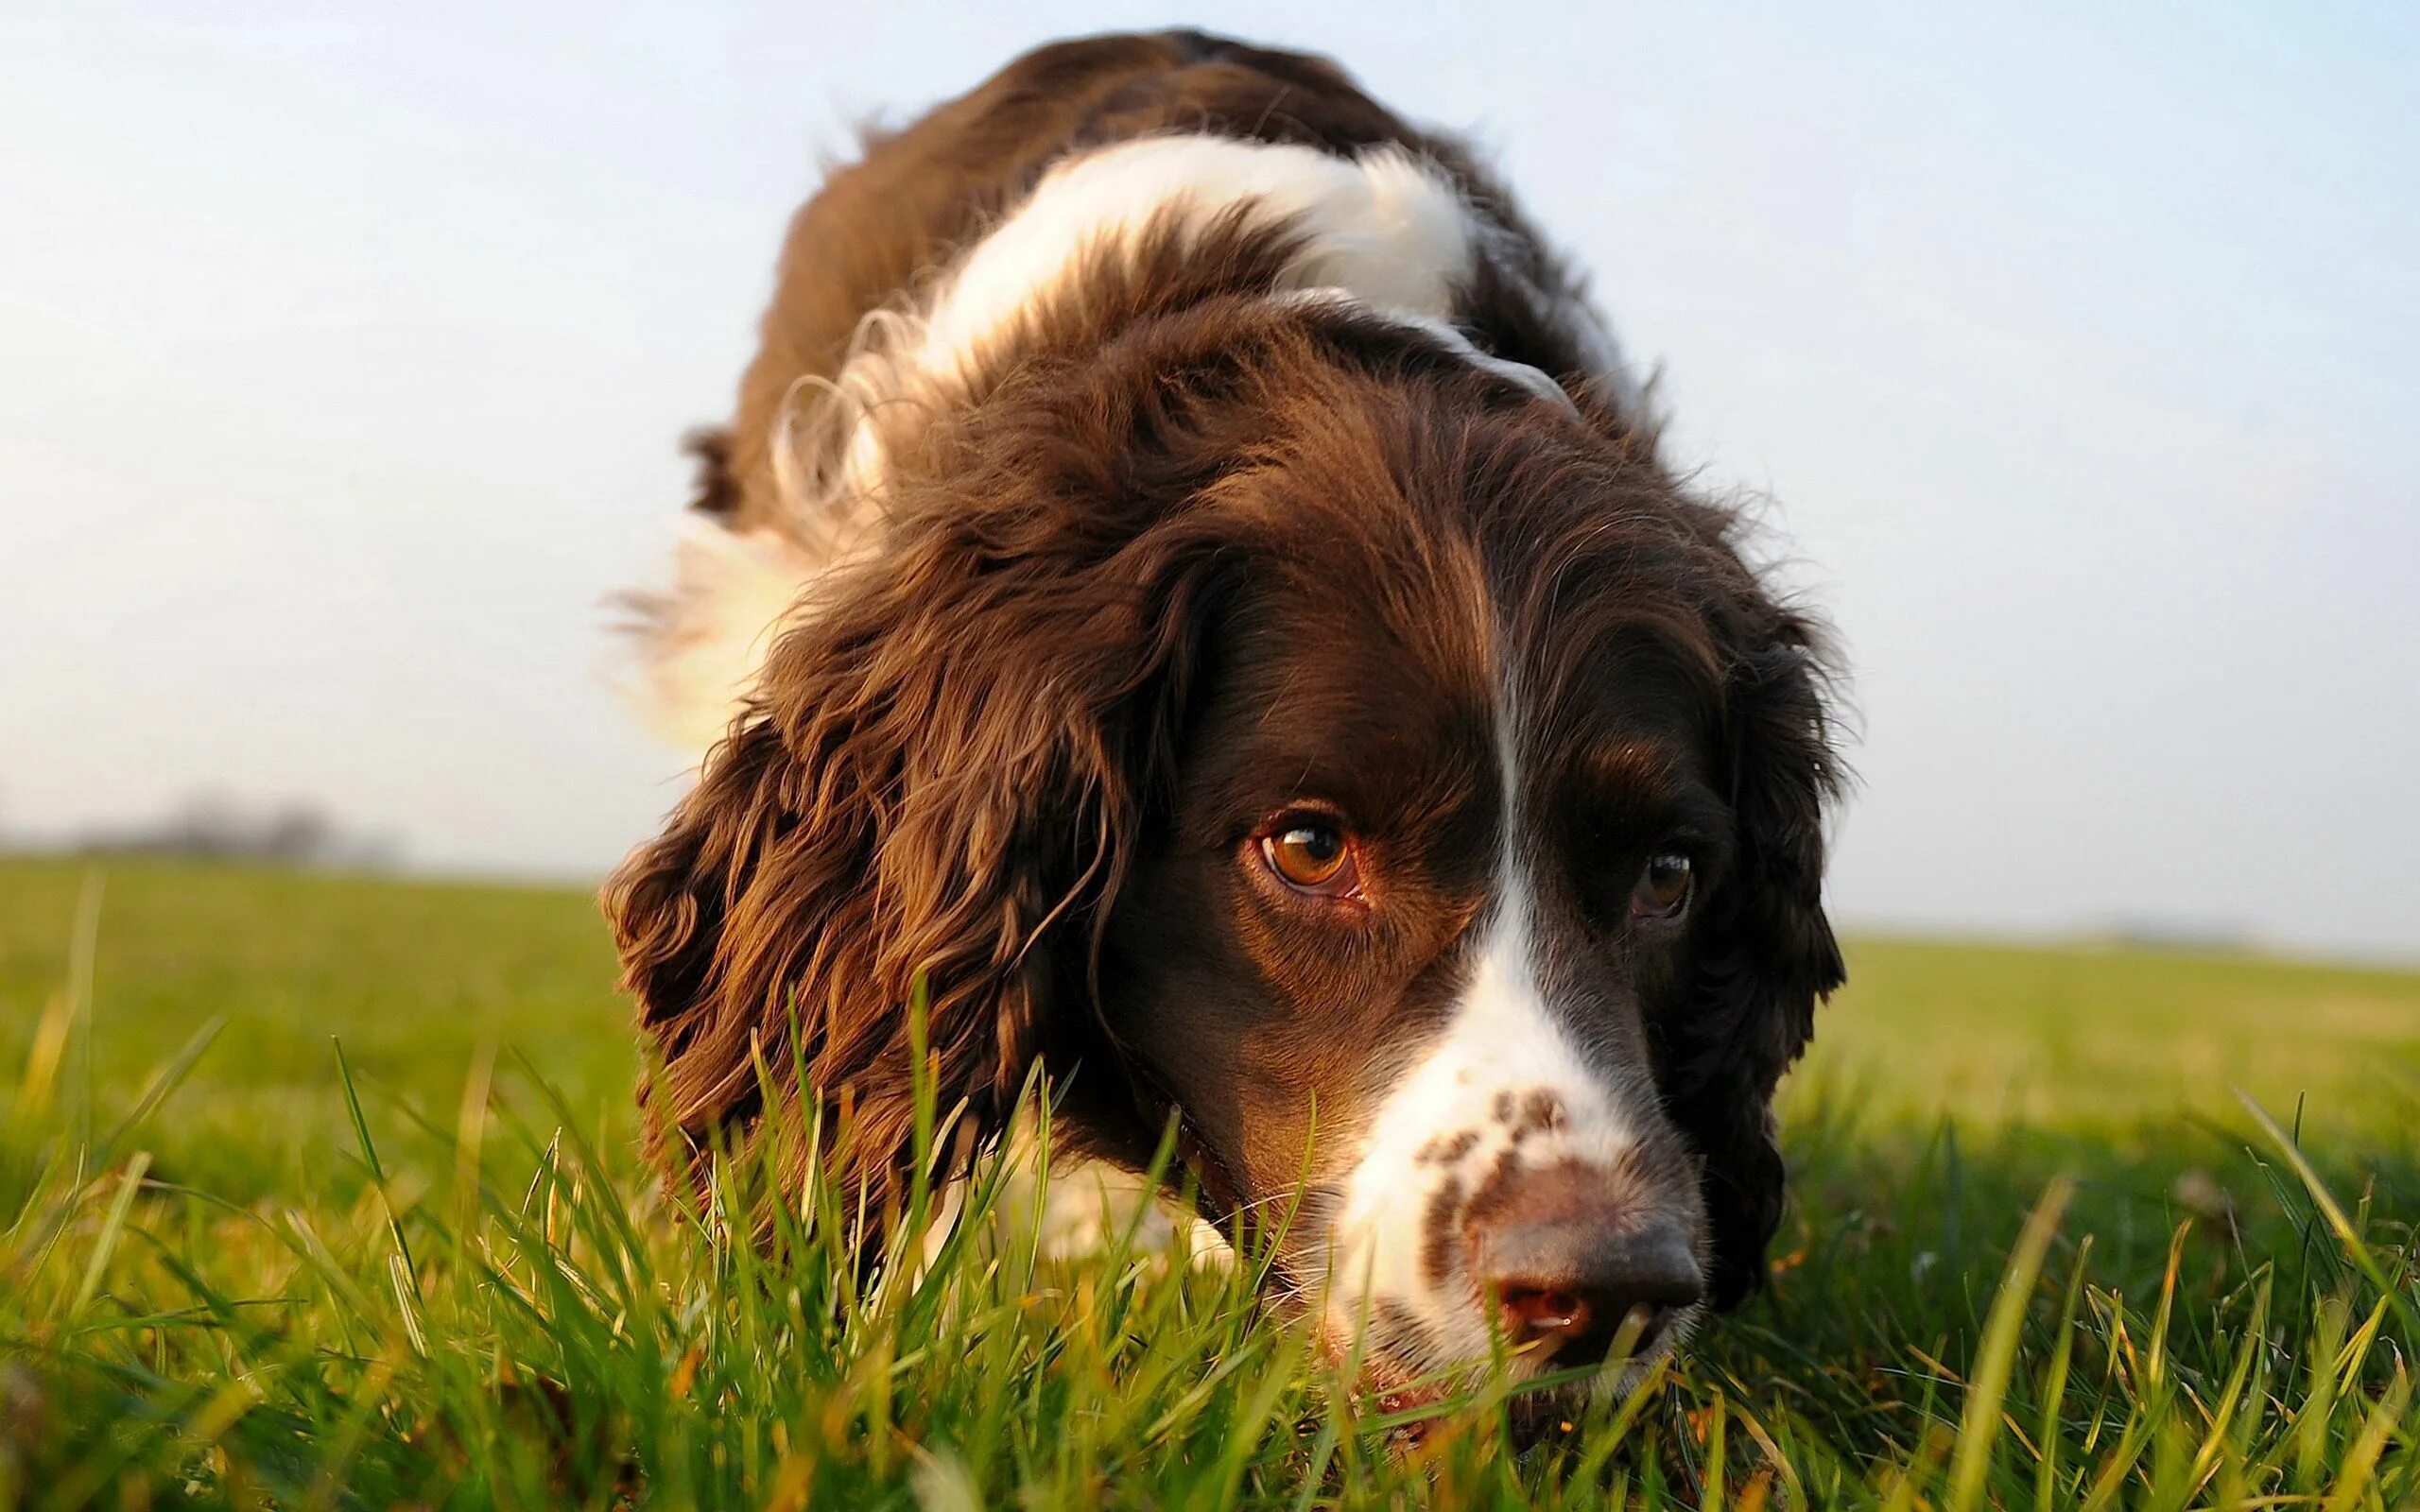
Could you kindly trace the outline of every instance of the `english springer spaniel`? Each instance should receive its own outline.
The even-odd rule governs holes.
[[[1599,1360],[1619,1336],[1641,1361],[1759,1285],[1785,1184],[1770,1102],[1843,968],[1823,909],[1824,813],[1838,785],[1819,633],[1742,561],[1742,521],[1661,465],[1650,407],[1574,275],[1461,143],[1409,126],[1326,60],[1179,31],[1054,43],[866,147],[797,214],[732,427],[696,438],[703,485],[673,589],[646,602],[647,676],[661,720],[707,749],[696,787],[610,882],[604,900],[659,1067],[645,1098],[667,1165],[778,1137],[801,1180],[809,1108],[848,1108],[852,1133],[823,1157],[873,1212],[898,1199],[911,1163],[910,1000],[924,1003],[941,1105],[995,1139],[1037,1062],[1063,1086],[1059,1144],[1136,1169],[1171,1125],[1209,1221],[1289,1210],[1273,1284],[1397,1384],[1512,1346],[1519,1372]]]

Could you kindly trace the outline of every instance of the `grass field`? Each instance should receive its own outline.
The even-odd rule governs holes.
[[[828,1205],[754,1250],[664,1206],[631,1150],[633,1051],[593,904],[571,891],[426,885],[175,865],[0,864],[0,1506],[2409,1506],[2420,1504],[2420,976],[2228,958],[1864,940],[1785,1100],[1797,1194],[1768,1292],[1628,1399],[1600,1400],[1525,1456],[1506,1450],[1500,1387],[1481,1387],[1412,1440],[1286,1329],[1249,1307],[1250,1274],[1196,1270],[1145,1248],[1067,1264],[1038,1258],[1013,1223],[963,1227],[919,1280],[859,1296]]]

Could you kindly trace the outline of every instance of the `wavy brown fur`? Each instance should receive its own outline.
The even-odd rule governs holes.
[[[1785,1190],[1771,1098],[1842,969],[1821,902],[1824,809],[1837,792],[1819,633],[1743,564],[1734,513],[1691,496],[1658,464],[1650,423],[1592,380],[1563,304],[1578,288],[1457,147],[1402,125],[1324,63],[1184,33],[1054,45],[871,147],[800,214],[734,430],[700,436],[700,507],[738,530],[782,529],[786,507],[768,457],[775,415],[802,378],[831,375],[864,312],[899,300],[1070,147],[1179,125],[1340,150],[1391,142],[1443,162],[1506,240],[1463,297],[1461,331],[1483,350],[1560,376],[1573,404],[1560,410],[1423,332],[1373,313],[1264,299],[1290,249],[1284,231],[1149,236],[1131,260],[1098,259],[1024,312],[1013,351],[886,456],[877,542],[818,579],[693,793],[608,884],[604,902],[661,1067],[645,1094],[652,1139],[676,1173],[716,1147],[801,1133],[808,1107],[852,1109],[850,1142],[830,1157],[849,1194],[882,1211],[912,1175],[908,1005],[922,995],[939,1098],[988,1140],[1037,1062],[1068,1081],[1068,1144],[1136,1164],[1175,1112],[1213,1213],[1270,1198],[1301,1173],[1312,1101],[1349,1132],[1469,980],[1468,927],[1486,913],[1493,752],[1487,688],[1512,680],[1534,705],[1521,736],[1545,804],[1619,735],[1665,754],[1664,791],[1704,790],[1720,816],[1686,935],[1608,945],[1584,890],[1550,902],[1551,971],[1583,975],[1582,1050],[1606,1066],[1650,1061],[1655,1097],[1690,1195],[1671,1211],[1703,1214],[1712,1299],[1730,1305],[1758,1285]],[[1407,981],[1368,943],[1358,978],[1324,944],[1237,918],[1223,805],[1276,782],[1246,689],[1316,687],[1371,646],[1395,648],[1310,700],[1311,724],[1381,782],[1427,762],[1436,782],[1395,807],[1427,860],[1397,868],[1396,931],[1436,941]],[[1556,844],[1653,797],[1598,777],[1549,827]],[[1340,1165],[1314,1160],[1305,1228],[1332,1217]],[[1274,990],[1321,982],[1325,1022]],[[801,1180],[808,1140],[779,1138],[788,1180]],[[1319,1267],[1307,1238],[1286,1257],[1297,1276]]]

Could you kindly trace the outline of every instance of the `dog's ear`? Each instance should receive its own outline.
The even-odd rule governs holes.
[[[606,886],[603,902],[660,1066],[644,1092],[651,1139],[676,1170],[718,1142],[743,1148],[769,1125],[794,1129],[810,1100],[851,1110],[842,1143],[825,1151],[852,1210],[861,1195],[879,1213],[910,1176],[914,1107],[908,1015],[921,999],[939,1110],[959,1107],[977,1137],[996,1137],[1035,1056],[1046,1014],[1084,1010],[1098,928],[1127,868],[1141,812],[1165,770],[1186,682],[1207,554],[1154,537],[1146,504],[1116,517],[1030,495],[1035,480],[975,477],[963,498],[901,502],[880,556],[828,579],[774,646],[750,703],[661,835],[633,852]],[[801,1181],[806,1140],[783,1140],[786,1181]]]
[[[1714,1242],[1713,1292],[1717,1306],[1732,1307],[1763,1284],[1767,1248],[1782,1216],[1785,1174],[1771,1107],[1776,1083],[1810,1038],[1816,1003],[1844,981],[1844,965],[1822,903],[1825,808],[1841,782],[1830,738],[1824,673],[1810,625],[1757,595],[1749,609],[1745,644],[1732,654],[1724,709],[1727,776],[1737,829],[1736,865],[1710,903],[1693,989],[1666,1041],[1673,1113],[1705,1160],[1703,1184]]]

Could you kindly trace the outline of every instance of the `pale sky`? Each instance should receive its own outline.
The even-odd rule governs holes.
[[[1674,456],[1712,486],[1762,491],[1801,583],[1837,624],[1853,666],[1861,786],[1840,823],[1834,909],[1849,924],[2041,935],[2129,920],[2240,928],[2280,947],[2420,957],[2420,9],[2380,6],[1967,8],[1229,4],[1182,20],[1337,55],[1407,114],[1479,135],[1541,222],[1583,263],[1632,352],[1661,365]],[[647,832],[678,791],[679,755],[649,744],[614,699],[607,595],[663,576],[686,484],[679,433],[727,414],[785,219],[858,117],[929,104],[1046,37],[1172,19],[1118,5],[387,6],[16,3],[0,11],[0,831],[22,836],[154,815],[195,790],[317,800],[438,869],[593,876]]]

